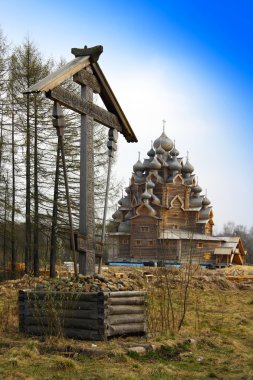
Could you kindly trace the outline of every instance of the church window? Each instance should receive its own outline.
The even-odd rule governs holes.
[[[140,246],[141,244],[141,240],[135,240],[135,244],[136,246]]]
[[[148,246],[153,246],[154,245],[154,241],[152,240],[148,240]]]
[[[197,245],[198,248],[203,248],[203,243],[200,243],[200,241]]]
[[[142,226],[141,228],[141,232],[149,232],[149,227],[147,226]]]

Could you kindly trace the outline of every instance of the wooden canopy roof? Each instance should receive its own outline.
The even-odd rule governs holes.
[[[47,94],[68,79],[86,67],[91,66],[93,73],[97,80],[100,86],[100,95],[103,102],[108,111],[117,117],[120,127],[118,129],[124,136],[128,142],[136,142],[138,141],[123,111],[106,78],[97,61],[103,50],[103,46],[96,46],[91,48],[77,49],[72,49],[72,53],[76,55],[76,58],[71,61],[54,72],[50,74],[35,84],[29,87],[24,93],[28,94],[33,93],[45,92]]]

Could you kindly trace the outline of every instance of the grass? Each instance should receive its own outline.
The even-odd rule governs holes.
[[[148,338],[148,342],[158,347],[156,351],[151,351],[143,355],[128,353],[124,347],[133,343],[144,343],[143,338],[134,337],[114,339],[108,342],[95,342],[96,348],[108,350],[108,354],[103,354],[98,357],[86,355],[74,349],[81,346],[88,349],[92,347],[93,342],[79,342],[63,339],[48,339],[44,342],[18,333],[18,324],[16,298],[16,292],[11,290],[1,295],[0,308],[0,379],[76,379],[102,379],[155,379],[230,379],[253,380],[253,295],[252,290],[227,289],[201,289],[197,287],[191,288],[185,323],[179,332],[160,333]],[[73,348],[72,352],[62,350],[49,353],[44,347],[64,347],[69,345]],[[177,293],[176,287],[173,294]]]

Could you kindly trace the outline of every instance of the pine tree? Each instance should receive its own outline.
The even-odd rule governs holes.
[[[38,250],[39,222],[39,206],[38,177],[39,155],[38,140],[39,142],[38,128],[41,127],[41,134],[43,134],[43,130],[47,121],[45,109],[48,109],[49,102],[45,100],[37,95],[29,94],[23,95],[24,91],[49,73],[50,62],[44,63],[36,47],[27,39],[24,44],[14,50],[12,64],[11,79],[14,89],[15,104],[18,110],[17,123],[19,127],[20,139],[24,143],[25,155],[21,153],[19,165],[22,174],[25,174],[25,182],[23,176],[19,176],[25,183],[25,243],[25,262],[26,272],[33,271],[35,275],[39,275],[39,254]]]

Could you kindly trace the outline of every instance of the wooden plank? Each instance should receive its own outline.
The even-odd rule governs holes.
[[[47,91],[51,90],[75,74],[79,71],[90,65],[90,60],[88,55],[84,57],[78,57],[71,61],[54,72],[50,74],[35,84],[29,87],[24,93],[31,93],[38,92]]]
[[[123,131],[117,116],[110,112],[90,102],[82,100],[80,96],[72,93],[71,92],[60,87],[57,87],[47,92],[46,91],[46,96],[51,99],[58,102],[62,105],[70,109],[83,115],[88,115],[94,119],[97,122],[107,127],[112,128],[116,128],[119,132]]]
[[[101,90],[100,85],[96,77],[91,73],[86,70],[81,70],[73,76],[73,80],[77,83],[81,85],[84,85],[90,87],[94,92],[95,93],[100,93]]]
[[[110,325],[126,324],[131,323],[143,323],[146,321],[146,317],[143,312],[140,314],[121,315],[114,315],[108,316],[107,320],[104,322],[107,323]]]
[[[145,306],[132,306],[112,305],[114,306],[108,305],[106,309],[105,314],[109,316],[110,315],[130,314],[140,314],[145,312]]]
[[[144,305],[145,303],[145,298],[143,297],[139,297],[135,296],[137,297],[113,297],[108,299],[108,305]]]

